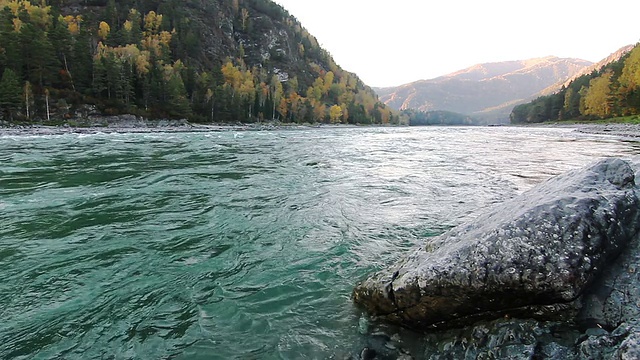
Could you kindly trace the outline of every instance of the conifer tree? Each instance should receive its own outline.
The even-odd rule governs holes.
[[[17,111],[21,107],[22,99],[22,88],[19,80],[15,72],[9,68],[5,68],[0,83],[0,108],[4,116],[10,120],[13,121]]]

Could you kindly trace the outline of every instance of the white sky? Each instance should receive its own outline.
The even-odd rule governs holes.
[[[275,0],[297,18],[344,69],[357,73],[365,83],[371,86],[393,86],[444,75],[479,63],[516,60],[547,56],[572,57],[597,62],[623,46],[640,42],[640,0],[370,0]]]

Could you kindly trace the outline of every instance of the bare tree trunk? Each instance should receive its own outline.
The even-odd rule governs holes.
[[[26,114],[27,120],[31,119],[30,118],[30,107],[29,100],[30,86],[28,80],[25,84],[25,88],[24,90],[25,96]]]
[[[76,90],[71,73],[70,73],[67,62],[66,55],[63,54],[63,57],[65,69],[68,75],[71,82],[71,83],[72,88],[75,92]]]
[[[50,121],[50,116],[49,99],[49,90],[47,89],[45,89],[45,97],[46,105],[47,121]]]

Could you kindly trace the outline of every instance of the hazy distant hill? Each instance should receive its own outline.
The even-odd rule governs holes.
[[[591,66],[591,62],[579,59],[551,57],[547,57],[526,60],[479,64],[457,72],[434,79],[418,81],[397,87],[375,89],[383,103],[397,109],[417,109],[422,111],[443,110],[471,115],[487,122],[508,122],[508,116],[515,105],[529,100],[536,94],[561,80],[569,79],[585,68]]]

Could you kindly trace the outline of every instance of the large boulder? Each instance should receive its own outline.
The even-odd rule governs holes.
[[[482,320],[512,316],[560,318],[554,315],[563,314],[575,318],[581,296],[636,236],[640,227],[640,203],[633,170],[627,161],[612,158],[600,161],[593,165],[558,176],[498,206],[472,221],[427,242],[398,263],[375,274],[357,285],[353,292],[353,300],[370,313],[389,321],[422,331],[441,328],[463,326]],[[582,314],[584,319],[600,316],[606,304],[605,295],[589,294],[591,316]],[[562,311],[568,308],[576,312]]]

